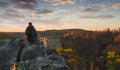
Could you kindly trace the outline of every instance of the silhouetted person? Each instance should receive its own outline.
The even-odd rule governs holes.
[[[31,43],[35,43],[37,40],[37,34],[36,30],[32,24],[31,22],[27,23],[30,25],[26,28],[25,33],[26,37],[27,35],[27,41]]]

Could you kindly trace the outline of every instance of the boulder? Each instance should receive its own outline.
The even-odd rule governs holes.
[[[20,61],[20,62],[15,64],[16,66],[16,70],[69,70],[68,64],[67,66],[65,60],[62,56],[55,55],[55,57],[52,55],[47,56],[49,57],[39,57],[29,60],[24,61]],[[11,70],[15,69],[14,68],[14,64],[12,64]],[[61,61],[62,62],[59,61],[60,59]]]
[[[47,53],[46,52],[43,45],[33,45],[29,46],[25,46],[21,53],[21,54],[20,60],[24,61],[22,60],[27,60],[39,57],[39,56],[44,57],[45,57]]]
[[[2,40],[1,42],[3,45],[0,46],[1,47],[0,50],[0,70],[4,70],[5,66],[7,68],[6,66],[9,61],[14,59],[15,61],[18,55],[18,52],[20,48],[22,45],[22,39],[18,39],[14,41],[8,40]],[[5,44],[3,44],[3,43],[4,43]]]
[[[10,42],[10,39],[4,39],[0,40],[0,48],[6,48]]]
[[[59,56],[55,54],[51,54],[47,56],[47,53],[44,47],[44,44],[40,43],[42,44],[36,44],[32,45],[27,43],[27,44],[22,43],[24,42],[24,39],[18,39],[14,41],[10,41],[8,42],[7,40],[8,44],[7,46],[6,44],[7,47],[0,49],[0,70],[69,70],[69,68],[67,64],[66,63],[65,59],[61,56]],[[19,62],[17,62],[17,59],[19,59]],[[21,48],[22,46],[22,50]]]
[[[69,70],[69,68],[67,64],[66,63],[65,59],[61,56],[55,55],[56,54],[52,54],[48,56],[47,57],[45,61],[48,60],[47,64],[48,62],[48,65],[42,66],[42,70]]]

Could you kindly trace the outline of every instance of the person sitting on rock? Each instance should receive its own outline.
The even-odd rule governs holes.
[[[32,24],[31,22],[27,23],[30,25],[26,28],[25,32],[26,38],[27,36],[27,41],[30,43],[35,43],[37,40],[37,34],[36,30]]]

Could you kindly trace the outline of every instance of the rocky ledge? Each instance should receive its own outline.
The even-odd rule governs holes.
[[[4,56],[2,57],[0,57],[0,62],[3,62],[1,63],[0,64],[0,70],[69,70],[69,68],[67,64],[66,63],[65,59],[61,56],[54,54],[47,55],[47,53],[44,47],[44,46],[43,42],[42,44],[31,44],[33,45],[26,43],[25,44],[23,43],[24,39],[18,39],[14,41],[7,41],[8,44],[1,47],[0,49],[0,53],[3,53],[1,54],[0,55],[0,56]],[[4,43],[3,40],[2,43]]]

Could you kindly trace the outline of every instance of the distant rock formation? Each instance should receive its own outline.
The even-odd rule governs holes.
[[[15,70],[13,69],[20,70],[69,70],[69,68],[67,64],[66,63],[65,59],[61,56],[59,56],[55,54],[51,54],[47,56],[47,53],[45,49],[44,48],[44,44],[38,44],[32,45],[28,43],[29,44],[24,44],[24,39],[18,39],[14,41],[8,41],[10,42],[6,41],[10,44],[4,46],[7,46],[4,48],[0,48],[0,70]],[[21,52],[19,52],[21,48],[21,46],[23,46]],[[18,58],[19,57],[19,62],[16,61]],[[5,42],[7,42],[5,41],[3,41]],[[18,55],[19,53],[19,56]]]
[[[45,45],[46,49],[51,50],[53,50],[57,48],[61,48],[62,46],[61,47],[60,37],[45,37],[43,40],[43,41]]]

